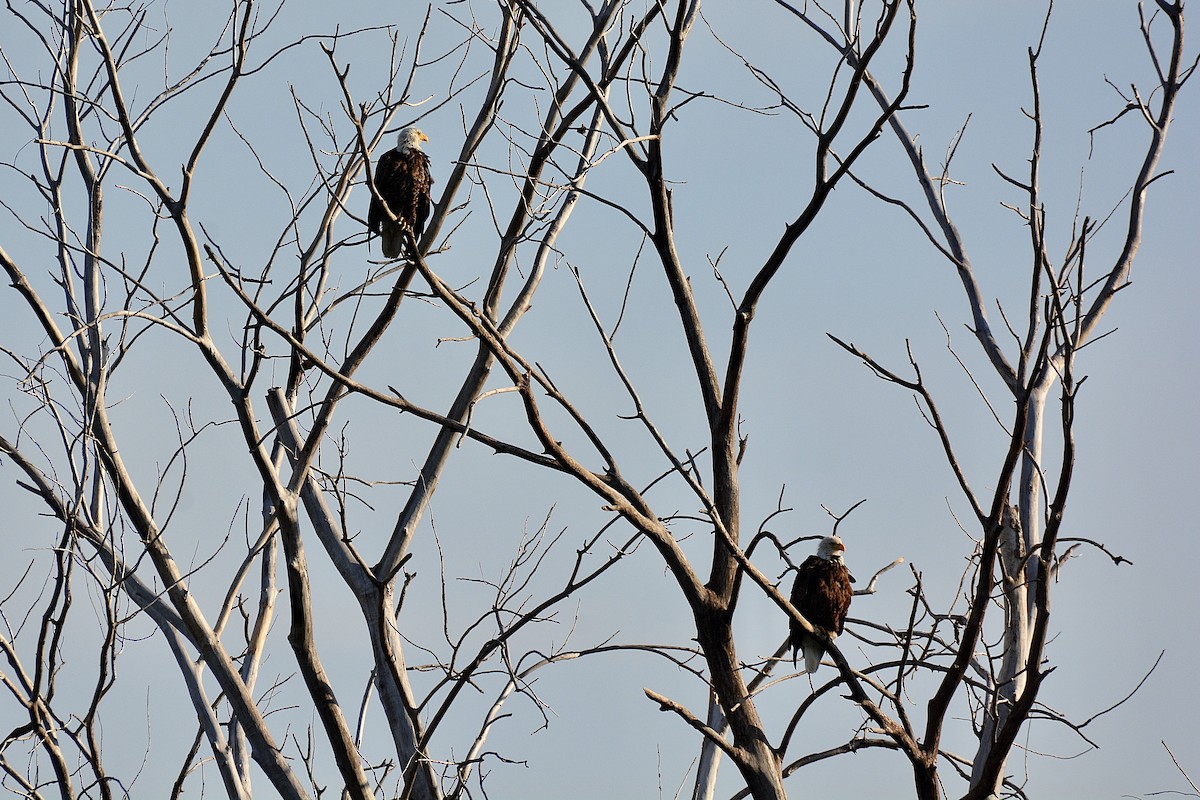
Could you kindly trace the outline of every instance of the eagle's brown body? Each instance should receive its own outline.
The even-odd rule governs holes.
[[[817,555],[810,556],[799,567],[790,598],[791,603],[801,615],[813,625],[823,629],[833,639],[842,632],[853,592],[851,575],[840,559],[844,546],[836,537],[828,537],[822,543]],[[810,674],[816,670],[826,650],[820,640],[808,634],[793,620],[790,626],[790,641],[795,661],[796,651],[803,650],[806,670]]]
[[[381,234],[383,254],[388,258],[397,258],[402,248],[404,227],[410,230],[415,238],[419,238],[424,229],[430,208],[430,189],[433,182],[428,155],[419,149],[421,141],[428,141],[424,134],[414,128],[407,128],[401,132],[398,147],[383,154],[376,165],[373,178],[378,196],[372,195],[368,217],[369,231]],[[391,221],[380,199],[384,200],[397,222]]]

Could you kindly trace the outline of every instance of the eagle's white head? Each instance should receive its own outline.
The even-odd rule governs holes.
[[[421,143],[429,141],[428,137],[419,129],[414,127],[408,127],[401,130],[398,137],[397,147],[400,151],[421,150]]]
[[[826,536],[820,543],[818,547],[817,554],[821,559],[842,563],[845,546],[841,539],[836,536]]]

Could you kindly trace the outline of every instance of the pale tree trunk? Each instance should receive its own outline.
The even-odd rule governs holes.
[[[993,679],[988,705],[984,708],[979,744],[973,763],[971,785],[976,796],[1000,796],[1009,750],[1006,746],[1001,754],[996,755],[997,735],[1008,722],[1018,698],[1025,692],[1028,677],[1037,665],[1031,662],[1031,652],[1033,628],[1038,614],[1035,590],[1041,578],[1041,561],[1032,555],[1042,543],[1043,517],[1042,504],[1045,411],[1050,390],[1057,382],[1054,369],[1047,369],[1034,379],[1035,384],[1027,399],[1027,421],[1023,443],[1017,505],[1009,510],[1002,536],[999,567],[1001,572],[1004,614],[1004,647],[1000,669]],[[991,786],[981,786],[986,765],[995,757],[1002,759]]]
[[[722,759],[722,752],[711,739],[705,739],[702,743],[692,795],[693,800],[713,800],[720,766]],[[723,736],[727,729],[726,721],[716,696],[710,692],[707,720],[707,725],[718,734]]]

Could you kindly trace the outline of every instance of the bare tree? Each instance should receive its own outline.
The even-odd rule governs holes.
[[[1031,241],[1027,309],[1002,317],[1013,343],[1004,345],[945,195],[954,150],[935,173],[906,124],[919,48],[914,0],[774,7],[770,22],[825,53],[823,75],[776,75],[761,53],[739,51],[694,3],[555,6],[525,0],[432,7],[404,32],[374,24],[296,35],[289,9],[235,0],[212,45],[179,70],[195,40],[159,26],[158,8],[73,2],[7,8],[5,107],[5,210],[16,224],[0,241],[16,325],[3,343],[11,418],[0,430],[0,456],[21,493],[12,513],[34,551],[3,595],[4,703],[20,712],[0,742],[4,784],[23,796],[127,796],[142,774],[104,733],[130,650],[170,652],[196,725],[144,755],[149,764],[172,763],[176,798],[216,770],[226,796],[248,798],[264,780],[281,797],[484,797],[491,769],[518,758],[494,740],[517,696],[525,715],[548,723],[552,707],[535,685],[546,669],[638,652],[688,676],[687,689],[645,686],[645,697],[676,718],[699,752],[692,796],[714,797],[723,759],[737,771],[738,796],[786,798],[785,779],[811,764],[870,747],[903,754],[918,798],[958,793],[940,766],[948,764],[970,798],[1024,793],[1005,771],[1018,736],[1035,716],[1083,727],[1041,703],[1052,586],[1060,565],[1084,542],[1060,536],[1074,465],[1074,411],[1083,379],[1075,361],[1129,276],[1178,93],[1188,78],[1181,2],[1166,3],[1140,24],[1159,83],[1130,97],[1122,112],[1150,130],[1125,204],[1073,222],[1066,251],[1055,258],[1047,242],[1038,65],[1044,41],[1029,50],[1032,131],[1028,174],[997,165]],[[779,699],[789,618],[819,637],[780,587],[812,537],[776,534],[785,502],[752,522],[741,488],[754,323],[808,236],[821,228],[839,186],[872,214],[899,208],[953,267],[965,292],[973,334],[1014,405],[1008,414],[981,389],[1007,444],[979,492],[911,347],[907,366],[894,368],[831,332],[834,340],[883,379],[913,393],[971,510],[968,566],[950,608],[939,607],[916,568],[899,626],[856,615],[849,629],[866,664],[828,643],[833,666],[801,701]],[[712,258],[702,287],[677,182],[688,177],[689,115],[712,108],[789,121],[806,139],[782,226],[731,265]],[[437,122],[462,129],[427,228],[399,260],[377,261],[362,218],[374,186],[371,166],[402,126]],[[575,608],[639,551],[650,551],[688,620],[673,643],[599,635],[575,645]],[[509,463],[532,479],[503,501],[523,508],[581,497],[603,513],[540,509],[520,532],[497,531],[492,496],[476,484],[449,490],[468,521],[440,534],[433,507],[456,464],[500,482]],[[759,107],[685,80],[698,35],[773,99]],[[861,717],[831,748],[797,754],[793,735],[840,693]],[[635,358],[653,347],[623,333],[643,317],[669,326],[677,346],[661,363],[687,375],[666,392]],[[757,601],[774,608],[781,643],[772,656],[745,656],[735,611]],[[881,149],[909,167],[923,205],[885,191],[871,160]],[[587,356],[594,385],[544,359],[553,344]],[[975,753],[953,753],[943,736],[954,713],[971,719]],[[1097,273],[1096,232],[1121,220],[1127,234]],[[509,553],[493,570],[468,576],[455,570],[475,549]],[[573,255],[599,243],[606,268],[595,284]],[[872,595],[900,559],[887,554],[859,594]],[[663,301],[642,303],[632,287],[649,269]],[[292,81],[278,94],[256,88],[283,72]],[[671,418],[688,404],[700,410],[692,429]],[[74,597],[83,590],[99,625],[90,625]],[[559,315],[548,326],[529,321],[543,305]],[[835,531],[854,509],[830,513]],[[681,699],[698,688],[708,707]],[[572,292],[546,279],[569,275]]]
[[[1136,114],[1148,133],[1124,209],[1114,209],[1101,219],[1086,215],[1072,219],[1065,251],[1056,256],[1050,249],[1046,206],[1041,187],[1044,132],[1038,66],[1052,12],[1048,8],[1041,40],[1027,51],[1031,98],[1027,114],[1031,123],[1028,171],[1019,175],[998,164],[993,169],[1021,195],[1009,207],[1028,229],[1030,245],[1029,300],[1022,316],[1004,314],[1004,323],[1018,348],[1010,357],[987,315],[988,301],[972,266],[968,245],[952,218],[944,193],[954,153],[952,149],[938,176],[932,173],[914,136],[895,115],[889,125],[906,153],[926,203],[925,213],[896,199],[883,197],[908,212],[959,275],[971,313],[973,332],[992,367],[1015,401],[1015,418],[1007,427],[1011,444],[989,501],[978,498],[969,485],[915,360],[910,379],[899,377],[853,347],[845,346],[885,379],[918,393],[979,524],[979,549],[966,623],[952,664],[930,704],[925,746],[936,745],[956,688],[974,666],[983,681],[971,689],[979,723],[979,746],[971,763],[969,798],[996,796],[1004,789],[1005,765],[1020,732],[1037,706],[1041,683],[1054,668],[1046,660],[1052,589],[1060,565],[1084,544],[1105,549],[1097,542],[1074,540],[1060,548],[1060,536],[1075,463],[1074,421],[1077,396],[1085,378],[1077,373],[1076,353],[1095,336],[1117,292],[1126,287],[1140,246],[1149,186],[1162,175],[1158,168],[1180,89],[1196,66],[1185,61],[1182,3],[1157,2],[1158,10],[1141,18],[1141,31],[1158,80],[1144,98],[1136,90],[1119,115]],[[998,597],[1003,607],[1000,645],[974,664],[992,597]],[[1122,225],[1125,231],[1108,256],[1087,248],[1103,224]],[[1057,425],[1060,453],[1054,459],[1046,443],[1047,425]],[[888,104],[886,89],[870,77],[865,82],[881,106]],[[1159,46],[1150,27],[1158,20],[1167,31]],[[1057,387],[1057,415],[1047,408]]]

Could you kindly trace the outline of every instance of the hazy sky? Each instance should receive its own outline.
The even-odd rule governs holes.
[[[1198,529],[1188,508],[1200,478],[1198,221],[1200,104],[1185,86],[1161,169],[1175,173],[1155,183],[1132,285],[1120,292],[1103,326],[1114,331],[1080,353],[1076,475],[1063,535],[1100,541],[1133,563],[1117,566],[1093,548],[1067,563],[1055,588],[1050,675],[1039,700],[1080,723],[1125,698],[1165,650],[1159,667],[1128,703],[1082,730],[1101,750],[1054,723],[1030,724],[1009,767],[1034,797],[1126,797],[1187,788],[1161,741],[1199,778],[1195,695]],[[940,402],[971,488],[988,497],[1007,442],[978,391],[1008,420],[1013,407],[966,326],[971,316],[954,271],[902,212],[845,183],[769,289],[753,326],[741,413],[749,445],[741,474],[743,530],[754,531],[781,503],[792,510],[769,523],[784,538],[828,532],[828,514],[867,499],[841,527],[859,581],[899,556],[908,563],[883,577],[876,595],[857,598],[850,616],[902,626],[909,612],[913,564],[935,603],[950,604],[970,551],[968,509],[932,432],[905,391],[883,383],[826,337],[830,332],[904,372],[907,341]],[[709,263],[714,260],[736,296],[808,196],[813,139],[794,116],[764,109],[776,101],[729,50],[748,56],[808,109],[821,104],[832,62],[830,49],[768,3],[710,3],[691,37],[679,86],[718,95],[682,107],[667,152],[680,245],[717,358],[726,356],[731,306]],[[1027,48],[1036,45],[1044,15],[1038,3],[920,1],[915,79],[904,119],[936,169],[964,123],[946,192],[1000,331],[1002,309],[1019,319],[1027,302],[1029,232],[1007,205],[1024,200],[992,167],[1024,176],[1032,137]],[[630,287],[616,347],[651,416],[678,452],[704,448],[703,413],[669,293],[647,249],[630,279],[642,236],[621,214],[585,198],[558,244],[561,251],[513,340],[529,361],[539,363],[609,440],[632,483],[646,485],[667,466],[639,428],[586,315],[571,268],[577,269],[606,326],[613,326]],[[704,684],[664,660],[640,653],[614,653],[553,665],[535,675],[543,709],[518,696],[488,746],[516,763],[488,762],[491,798],[688,796],[698,737],[643,696],[645,686],[703,712]],[[1041,177],[1051,255],[1060,258],[1080,217],[1113,218],[1088,250],[1097,275],[1113,258],[1147,131],[1134,115],[1088,136],[1152,77],[1133,2],[1056,2],[1038,67],[1046,129]],[[554,589],[581,544],[609,520],[597,499],[569,481],[467,441],[454,455],[413,550],[411,594],[402,613],[411,666],[429,662],[425,647],[443,651],[439,573],[449,578],[448,627],[456,636],[476,615],[527,533],[565,531],[529,591],[537,598]],[[299,197],[313,178],[300,122],[328,149],[316,128],[322,115],[346,135],[340,95],[318,41],[308,40],[244,81],[202,162],[191,215],[234,264],[257,275],[292,211],[276,180]],[[196,427],[230,419],[229,404],[195,352],[162,331],[150,332],[115,376],[109,394],[122,451],[149,493],[176,448],[176,419],[190,415]],[[255,524],[260,495],[241,435],[227,424],[201,434],[169,532],[181,565],[201,566],[192,589],[214,615]],[[163,796],[195,732],[167,650],[144,619],[133,619],[106,723],[105,757],[114,773],[137,777],[133,797]],[[518,643],[542,651],[614,641],[688,646],[692,627],[687,610],[653,550],[645,546]],[[352,533],[372,561],[386,535],[434,433],[430,425],[349,399],[335,424],[356,475],[379,483],[346,509]],[[447,408],[476,349],[448,311],[409,300],[361,378],[439,412]],[[43,576],[57,531],[23,489],[13,463],[0,459],[2,621],[10,636],[40,587],[40,578],[8,596],[27,568]],[[37,221],[46,206],[17,172],[33,170],[31,135],[7,106],[0,110],[0,159],[20,165],[0,171],[0,242],[50,297],[53,250],[17,220]],[[308,552],[320,606],[319,645],[342,702],[353,715],[371,669],[356,604],[313,541]],[[443,231],[463,223],[432,266],[476,299],[497,240],[487,201],[511,202],[512,180],[488,172]],[[446,97],[461,51],[419,72],[412,95],[429,101],[398,116],[427,132],[435,178],[445,181],[482,86]],[[901,755],[875,750],[807,768],[787,782],[793,797],[911,797],[911,775]],[[152,3],[150,18],[172,26],[171,50],[130,71],[126,91],[142,103],[161,85],[163,69],[177,77],[218,38],[224,16],[206,4]],[[411,47],[424,5],[288,3],[261,52],[306,34],[394,25]],[[216,90],[216,81],[144,128],[141,142],[161,173],[174,179]],[[281,679],[277,736],[312,723],[287,644],[286,613],[277,621],[259,689]],[[388,34],[383,29],[346,38],[335,53],[361,100],[387,82]],[[749,594],[738,608],[739,653],[745,661],[770,655],[786,635],[787,619],[763,597]],[[109,186],[109,255],[146,258],[146,204],[133,192]],[[800,728],[791,756],[844,743],[863,718],[852,704],[830,696]],[[893,138],[885,132],[856,170],[872,186],[915,202],[917,191]],[[433,746],[438,757],[461,756],[501,683],[488,678],[450,719]],[[589,178],[588,189],[648,217],[637,173],[617,153]],[[0,290],[0,344],[29,359],[46,347],[20,297]],[[515,393],[484,400],[472,424],[529,445]],[[774,738],[810,688],[804,677],[774,686],[758,702]],[[434,4],[423,58],[440,55],[462,36],[463,3]],[[6,357],[0,370],[4,435],[13,439],[33,406],[18,388],[21,372]],[[233,362],[244,316],[231,294],[211,281],[220,345]],[[517,136],[534,129],[547,96],[514,86],[502,114]],[[12,69],[49,75],[29,32],[8,24],[0,24]],[[375,245],[337,251],[333,279],[345,291],[357,285],[379,255]],[[152,284],[165,292],[185,280],[166,229]],[[650,494],[659,514],[696,515],[695,500],[675,485]],[[81,652],[64,673],[63,698],[91,691],[91,656]],[[487,67],[483,49],[473,50],[455,80],[460,87]],[[338,350],[352,318],[346,303],[325,330]],[[971,755],[965,722],[949,725],[947,748]],[[21,724],[17,707],[1,695],[0,731]],[[498,142],[483,151],[497,169],[513,166]],[[687,546],[706,571],[702,525]],[[871,656],[847,637],[842,646],[852,665]],[[287,376],[281,359],[255,399]],[[283,246],[278,275],[293,269],[295,246]],[[895,89],[896,50],[878,72]],[[722,793],[738,791],[738,775],[725,764]],[[367,728],[386,747],[378,705]],[[478,22],[490,32],[495,14],[479,2]],[[358,191],[349,211],[365,217],[367,193]],[[336,230],[347,238],[362,224],[346,216]],[[424,671],[412,677],[419,695],[433,679]],[[256,146],[268,181],[238,135]],[[763,571],[778,576],[780,562],[764,556]],[[909,698],[923,712],[923,686]],[[74,633],[90,636],[81,612]]]

